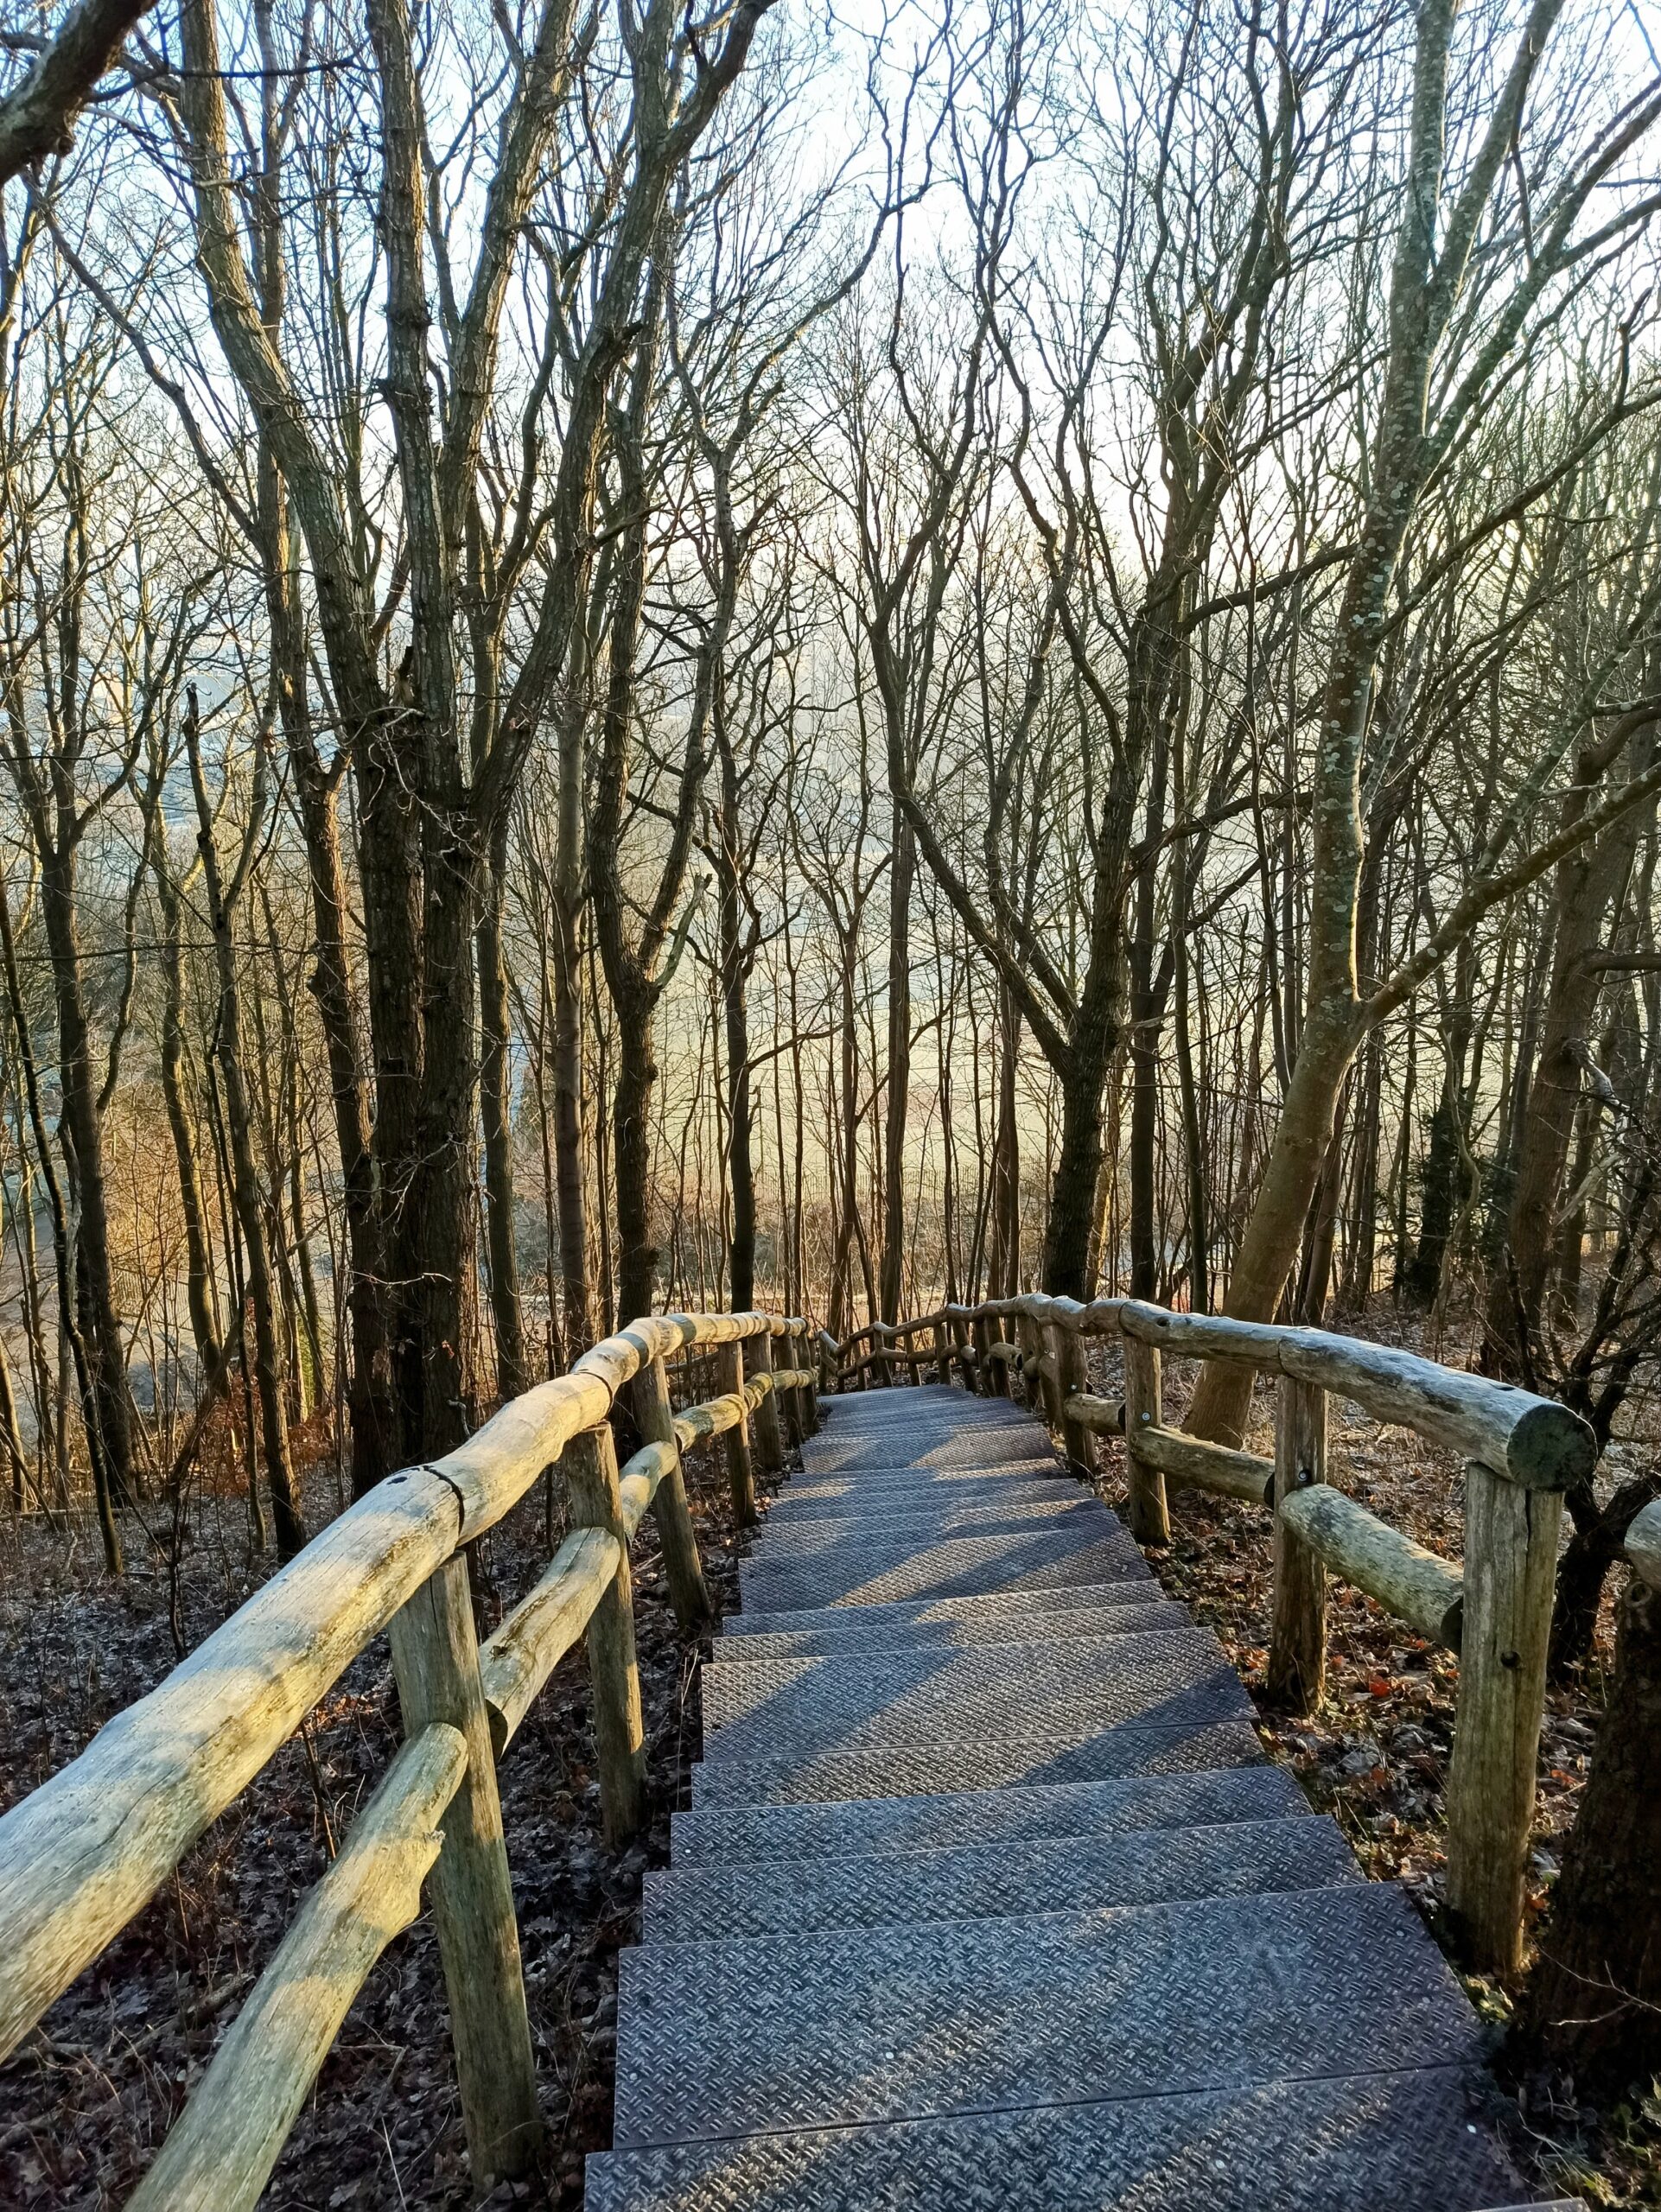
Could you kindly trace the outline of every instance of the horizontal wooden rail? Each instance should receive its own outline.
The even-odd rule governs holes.
[[[1130,1448],[1138,1459],[1161,1474],[1168,1484],[1178,1488],[1197,1488],[1216,1495],[1261,1504],[1272,1502],[1275,1469],[1274,1461],[1244,1451],[1219,1446],[1162,1426],[1142,1428],[1129,1439]]]
[[[1279,1503],[1282,1519],[1325,1565],[1430,1640],[1458,1651],[1462,1633],[1463,1576],[1459,1567],[1417,1543],[1328,1484],[1320,1484],[1290,1494]]]
[[[0,2056],[3,2056],[129,1920],[376,1634],[389,1629],[410,1738],[329,1872],[312,1892],[134,2200],[145,2206],[252,2204],[345,2012],[387,1941],[417,1915],[422,1879],[432,1870],[468,2139],[480,2186],[533,2159],[539,2129],[492,1751],[503,1751],[552,1668],[585,1630],[589,1638],[608,1833],[618,1824],[617,1776],[640,1756],[627,1545],[655,1504],[680,1611],[695,1618],[703,1583],[678,1473],[683,1446],[735,1428],[760,1407],[782,1403],[793,1434],[817,1425],[808,1323],[751,1313],[643,1317],[503,1408],[453,1453],[390,1477],[328,1527],[147,1696],[115,1716],[82,1754],[0,1820]],[[475,1646],[460,1548],[499,1520],[568,1449],[576,1527],[537,1586],[481,1649]],[[607,1422],[620,1390],[690,1352],[755,1343],[755,1373],[717,1400],[646,1423],[652,1439],[618,1471]],[[773,1338],[796,1340],[801,1365],[773,1364]],[[664,1520],[672,1490],[679,1522]]]
[[[310,1891],[129,2204],[130,2212],[243,2212],[255,2204],[349,2008],[387,1944],[418,1916],[422,1885],[441,1848],[439,1825],[467,1770],[467,1744],[458,1729],[437,1723],[402,1745],[328,1871]]]
[[[1081,1334],[1127,1336],[1176,1357],[1228,1359],[1294,1376],[1354,1402],[1381,1421],[1413,1429],[1428,1441],[1480,1462],[1523,1485],[1556,1490],[1590,1472],[1596,1461],[1596,1442],[1589,1426],[1567,1407],[1507,1384],[1446,1367],[1417,1355],[1320,1330],[1247,1323],[1176,1312],[1129,1300],[1098,1300],[1089,1304],[1029,1294],[972,1308],[948,1309],[966,1320],[1023,1316],[1031,1322]]]
[[[493,1747],[500,1758],[553,1669],[582,1635],[593,1613],[616,1574],[623,1548],[608,1530],[586,1527],[569,1535],[530,1594],[509,1613],[480,1650],[480,1673]]]

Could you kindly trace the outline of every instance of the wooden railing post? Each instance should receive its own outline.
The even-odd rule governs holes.
[[[1043,1384],[1038,1364],[1043,1351],[1042,1333],[1038,1325],[1023,1310],[1015,1315],[1016,1338],[1021,1352],[1021,1396],[1028,1408],[1042,1415],[1044,1409]]]
[[[758,1513],[752,1460],[748,1416],[747,1413],[736,1426],[724,1433],[724,1444],[735,1517],[739,1527],[750,1527],[757,1522]],[[742,1394],[745,1380],[742,1344],[733,1342],[720,1346],[721,1387],[723,1393]]]
[[[784,1449],[777,1388],[769,1389],[756,1410],[754,1419],[756,1444],[763,1472],[777,1475],[783,1470]],[[770,1331],[766,1329],[749,1340],[751,1363],[755,1375],[771,1376],[773,1368]]]
[[[994,1340],[993,1324],[984,1313],[977,1313],[972,1320],[972,1335],[977,1356],[976,1386],[981,1394],[989,1396],[1008,1395],[1008,1382],[1004,1362],[993,1362],[989,1356],[990,1344]]]
[[[617,1460],[610,1427],[605,1424],[574,1437],[562,1457],[568,1473],[572,1525],[606,1528],[624,1548],[617,1571],[591,1616],[586,1630],[604,1832],[608,1843],[619,1847],[637,1834],[644,1818],[645,1758],[642,1708],[636,1658],[631,1573],[621,1515]]]
[[[1038,1338],[1045,1364],[1041,1378],[1042,1397],[1047,1425],[1059,1438],[1065,1435],[1066,1425],[1063,1406],[1066,1394],[1061,1379],[1060,1332],[1054,1324],[1041,1323],[1038,1326]]]
[[[969,1330],[961,1314],[953,1313],[948,1322],[951,1344],[952,1357],[966,1389],[973,1390],[978,1387],[970,1354],[970,1339]]]
[[[1512,1978],[1522,1964],[1522,1926],[1562,1500],[1559,1491],[1525,1487],[1473,1460],[1466,1467],[1463,1626],[1454,1735],[1448,1788],[1448,1899],[1470,1962],[1481,1972]]]
[[[514,1905],[465,1556],[458,1553],[440,1567],[390,1622],[389,1638],[404,1733],[410,1739],[440,1721],[458,1730],[467,1744],[468,1770],[442,1818],[443,1843],[429,1880],[455,2043],[459,2094],[475,2189],[482,2195],[498,2181],[519,2177],[535,2165],[543,2135]]]
[[[941,1385],[949,1385],[951,1381],[951,1370],[947,1327],[944,1319],[933,1323],[932,1338],[935,1351],[936,1378]]]
[[[805,1433],[801,1407],[801,1395],[799,1388],[792,1386],[779,1393],[787,1445],[792,1449],[799,1448]],[[781,1339],[780,1352],[774,1355],[774,1365],[788,1370],[796,1364],[796,1346],[787,1336]]]
[[[1081,1479],[1092,1479],[1095,1472],[1095,1450],[1091,1430],[1065,1414],[1066,1400],[1089,1389],[1085,1343],[1076,1331],[1056,1325],[1051,1331],[1053,1353],[1056,1359],[1063,1411],[1062,1433],[1070,1463]]]
[[[1325,1680],[1327,1571],[1322,1563],[1287,1523],[1278,1508],[1282,1498],[1326,1479],[1327,1434],[1327,1393],[1321,1389],[1289,1376],[1279,1382],[1276,1414],[1272,1616],[1265,1687],[1270,1699],[1293,1713],[1308,1713],[1320,1704]]]
[[[1162,1546],[1170,1541],[1168,1510],[1163,1474],[1141,1459],[1136,1446],[1139,1431],[1162,1425],[1161,1358],[1158,1348],[1127,1336],[1123,1339],[1125,1390],[1124,1413],[1129,1515],[1130,1531],[1139,1543]]]
[[[665,1575],[678,1624],[684,1636],[699,1635],[713,1618],[688,1502],[679,1452],[676,1447],[674,1464],[659,1482],[652,1506],[662,1550]],[[643,1442],[675,1445],[672,1409],[666,1371],[661,1357],[640,1369],[633,1383],[633,1405],[636,1425]]]
[[[808,1375],[808,1381],[799,1389],[801,1425],[804,1436],[812,1436],[818,1433],[820,1426],[818,1406],[818,1365],[815,1348],[804,1331],[799,1344],[799,1366]]]

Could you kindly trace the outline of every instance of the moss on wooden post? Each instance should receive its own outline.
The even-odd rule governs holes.
[[[643,1718],[635,1649],[631,1573],[621,1516],[617,1462],[610,1428],[604,1424],[575,1437],[564,1453],[574,1525],[603,1527],[625,1547],[616,1573],[589,1619],[587,1636],[604,1832],[608,1843],[618,1847],[636,1834],[644,1819],[645,1769]]]
[[[1282,1376],[1278,1387],[1276,1414],[1272,1614],[1266,1686],[1270,1699],[1293,1713],[1306,1713],[1315,1710],[1324,1692],[1327,1571],[1321,1560],[1278,1510],[1280,1500],[1326,1479],[1327,1434],[1327,1394],[1321,1388],[1291,1376]]]
[[[1459,1692],[1448,1791],[1448,1899],[1467,1958],[1477,1969],[1509,1980],[1522,1966],[1522,1922],[1562,1500],[1558,1491],[1523,1487],[1473,1460],[1467,1465],[1463,1622]]]

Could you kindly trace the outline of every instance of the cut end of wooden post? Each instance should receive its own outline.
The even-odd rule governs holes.
[[[1506,1446],[1506,1476],[1525,1487],[1562,1491],[1577,1480],[1592,1477],[1599,1458],[1595,1435],[1588,1423],[1566,1406],[1542,1401],[1529,1408],[1511,1431]]]

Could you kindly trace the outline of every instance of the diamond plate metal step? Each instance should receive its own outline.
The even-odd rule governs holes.
[[[952,1849],[646,1874],[643,1930],[646,1942],[782,1935],[810,1930],[992,1919],[1187,1899],[1312,1890],[1364,1878],[1338,1827],[1327,1818],[1292,1818],[1106,1836],[1009,1840]]]
[[[1145,2096],[1367,2071],[1384,2050],[1402,2067],[1473,2063],[1478,2052],[1477,2021],[1406,1897],[1392,1886],[1365,1882],[1291,1894],[930,1925],[925,1941],[913,1929],[883,1928],[720,1942],[654,1944],[620,1955],[614,2140],[620,2146],[799,2127],[1060,2103],[1104,2095]]]
[[[588,2162],[589,2212],[1464,2212],[1507,2202],[1520,2183],[1486,2127],[1481,2080],[1465,2069],[1438,2068],[929,2120],[786,2133],[601,2155]]]
[[[838,1551],[822,1554],[809,1562],[741,1562],[740,1568],[741,1595],[745,1607],[770,1611],[853,1604],[870,1605],[912,1598],[967,1595],[987,1591],[1075,1586],[1145,1574],[1147,1568],[1129,1534],[1117,1528],[1095,1539],[1085,1533],[1037,1531],[1026,1535],[951,1536],[917,1546],[850,1541]]]
[[[1164,1596],[1161,1586],[1142,1562],[1142,1572],[1099,1584],[1010,1592],[991,1592],[966,1596],[915,1599],[857,1607],[838,1606],[774,1612],[748,1611],[729,1616],[722,1625],[722,1639],[741,1640],[750,1635],[930,1621],[988,1619],[1002,1613],[1022,1618],[1111,1604],[1157,1601]]]
[[[677,1870],[785,1864],[855,1854],[928,1853],[987,1844],[1133,1834],[1232,1822],[1314,1817],[1305,1796],[1285,1768],[1266,1763],[1198,1773],[837,1802],[749,1806],[678,1811],[672,1815],[672,1859]]]
[[[1075,1487],[1027,1410],[935,1386],[837,1401],[739,1573],[746,1612],[729,1624],[703,1677],[706,1757],[692,1775],[693,1810],[674,1816],[672,1871],[647,1876],[644,1946],[621,1959],[614,2152],[589,2162],[589,2202],[600,2212],[1536,2212],[1475,2102],[1479,2024],[1403,1892],[1365,1881],[1334,1825],[1314,1815],[1289,1774],[1264,1762],[1243,1688],[1216,1641],[1165,1598],[1126,1533],[1086,1488]]]
[[[925,1500],[875,1517],[856,1512],[799,1521],[768,1518],[750,1554],[753,1567],[789,1563],[860,1542],[894,1548],[903,1542],[920,1544],[960,1534],[1020,1535],[1050,1529],[1111,1533],[1117,1524],[1108,1508],[1092,1495],[1072,1485],[1058,1485],[1048,1495],[935,1505]]]
[[[1043,1457],[1050,1448],[1046,1433],[1025,1422],[994,1429],[966,1428],[951,1435],[928,1437],[909,1434],[903,1426],[894,1426],[858,1437],[846,1430],[807,1440],[801,1447],[804,1469],[811,1473],[913,1465],[926,1468],[1001,1465],[1015,1459]]]
[[[748,1760],[705,1760],[691,1770],[693,1806],[773,1804],[1108,1780],[1136,1776],[1194,1772],[1253,1763],[1263,1756],[1254,1726],[1238,1715],[1236,1697],[1206,1688],[1186,1694],[1153,1714],[1115,1726],[1083,1742],[1063,1744],[1039,1737],[949,1740],[884,1751],[827,1751]]]
[[[1077,1493],[1083,1487],[1059,1460],[1021,1461],[994,1469],[934,1470],[914,1480],[909,1470],[837,1475],[800,1483],[793,1482],[770,1503],[767,1525],[853,1513],[874,1516],[937,1505],[945,1507],[990,1498]]]
[[[1248,1717],[1252,1711],[1237,1675],[1211,1631],[1190,1629],[1130,1633],[1089,1643],[997,1645],[941,1650],[882,1651],[738,1661],[709,1671],[702,1691],[706,1762],[930,1743],[953,1728],[964,1736],[1042,1735],[1056,1745],[1079,1743],[1200,1692],[1217,1700],[1215,1712]]]
[[[978,1421],[1030,1417],[1026,1409],[1007,1397],[971,1395],[956,1383],[943,1385],[931,1380],[921,1385],[830,1394],[821,1399],[821,1414],[827,1424],[851,1423],[865,1418],[887,1418],[891,1408],[925,1408],[938,1420],[966,1419]]]
[[[955,1392],[939,1393],[940,1402],[914,1403],[909,1397],[885,1399],[866,1408],[843,1402],[822,1407],[821,1427],[807,1442],[818,1447],[835,1439],[912,1432],[934,1439],[966,1433],[996,1434],[1009,1429],[1044,1430],[1030,1410],[1010,1401],[988,1402],[983,1408]]]
[[[1158,1629],[1167,1630],[1191,1626],[1187,1610],[1178,1603],[1142,1597],[1142,1585],[1126,1586],[1132,1601],[1051,1613],[1004,1611],[986,1618],[864,1624],[858,1608],[847,1608],[841,1618],[848,1624],[837,1629],[714,1639],[711,1664],[722,1665],[747,1658],[811,1656],[882,1649],[936,1649],[975,1644],[1072,1641]]]

